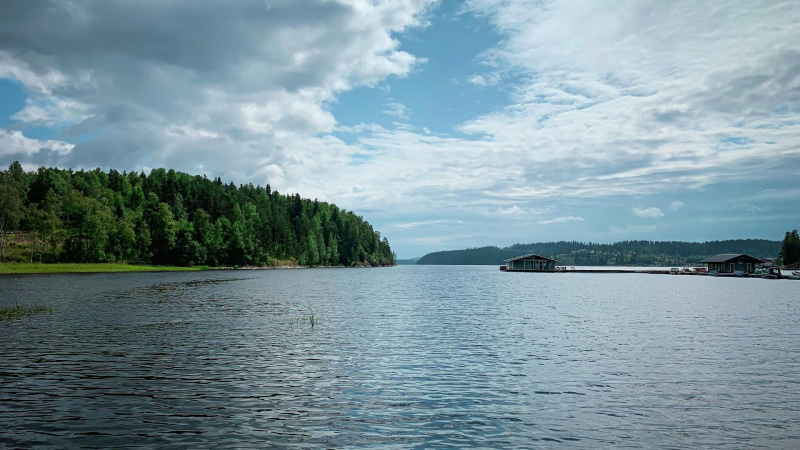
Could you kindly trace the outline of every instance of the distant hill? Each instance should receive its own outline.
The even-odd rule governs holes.
[[[417,264],[417,262],[422,258],[420,257],[415,257],[417,258],[402,259],[398,259],[395,264],[402,265],[412,265]]]
[[[609,244],[586,243],[574,241],[566,241],[523,244],[517,244],[503,248],[492,246],[430,253],[420,258],[417,264],[424,265],[501,265],[504,260],[528,253],[534,253],[555,258],[567,265],[679,265],[696,263],[709,256],[722,253],[743,253],[759,258],[775,258],[781,249],[781,242],[761,239],[738,239],[733,240],[698,242],[660,241],[625,241]]]

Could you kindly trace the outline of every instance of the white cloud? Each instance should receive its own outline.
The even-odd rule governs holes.
[[[398,102],[392,102],[386,105],[387,109],[384,110],[383,113],[389,115],[405,120],[409,119],[410,110],[403,104]]]
[[[495,212],[497,214],[507,216],[523,216],[529,214],[524,210],[517,205],[513,205],[512,207],[506,208],[499,207]]]
[[[685,206],[685,203],[680,201],[673,201],[670,205],[670,209],[673,211],[677,211],[679,210]]]
[[[396,227],[402,229],[408,229],[415,228],[424,227],[432,225],[449,224],[459,224],[464,222],[456,220],[429,220],[427,221],[422,221],[397,224]]]
[[[263,166],[278,165],[288,174],[295,172],[287,166],[304,163],[298,141],[331,144],[326,135],[334,130],[336,120],[327,108],[338,94],[358,86],[379,86],[388,76],[404,77],[424,61],[402,50],[396,36],[408,29],[427,25],[425,14],[434,0],[406,0],[370,2],[360,0],[240,2],[226,5],[197,3],[189,0],[121,2],[110,4],[46,1],[42,4],[20,3],[8,14],[0,15],[0,32],[15,38],[0,41],[0,76],[20,81],[31,95],[28,105],[14,117],[29,126],[57,126],[66,137],[103,134],[79,144],[56,164],[76,167],[90,165],[136,168],[147,164],[190,170],[199,162],[219,174],[239,174],[238,182],[245,182]],[[346,160],[346,147],[337,142],[329,160]],[[304,181],[286,179],[289,186]]]
[[[486,86],[487,82],[483,76],[475,74],[475,75],[470,76],[467,80],[469,83],[481,86]]]
[[[72,100],[67,100],[56,97],[47,97],[34,100],[30,98],[26,99],[26,104],[24,108],[14,114],[11,118],[29,125],[51,127],[75,124],[90,117],[87,113],[88,106]]]
[[[466,81],[471,84],[482,87],[485,86],[495,85],[499,83],[501,79],[501,73],[497,71],[493,71],[482,74],[474,74],[467,77]]]
[[[770,207],[766,206],[762,206],[751,204],[737,204],[732,206],[732,209],[741,210],[751,214],[770,211]]]
[[[565,216],[546,220],[538,221],[539,224],[546,224],[563,223],[577,221],[584,221],[583,217],[577,216]]]
[[[25,137],[21,131],[7,130],[0,129],[0,156],[10,156],[17,158],[39,153],[52,154],[68,154],[74,147],[74,145],[66,142],[54,140],[38,140]]]
[[[445,235],[439,236],[421,237],[408,239],[408,242],[418,245],[431,246],[437,246],[442,245],[446,243],[461,239],[472,239],[476,237],[470,234],[463,234],[461,235]]]
[[[632,208],[633,213],[639,217],[644,218],[658,218],[664,216],[664,214],[659,208],[655,207],[646,208],[636,207]]]

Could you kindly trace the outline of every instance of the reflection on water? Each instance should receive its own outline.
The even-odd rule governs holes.
[[[30,276],[0,277],[0,304],[47,303],[55,313],[0,323],[0,446],[78,447],[169,446],[259,447],[298,444],[333,447],[372,445],[388,446],[583,447],[800,447],[800,324],[798,282],[625,274],[516,274],[499,272],[495,267],[403,267],[398,268],[236,272]],[[311,328],[307,319],[312,313],[318,322]]]

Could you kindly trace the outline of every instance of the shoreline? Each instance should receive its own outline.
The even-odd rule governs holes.
[[[354,266],[346,266],[342,265],[330,266],[306,266],[294,264],[281,264],[273,266],[247,266],[235,267],[229,266],[214,268],[217,270],[276,270],[299,269],[332,269],[365,268],[373,268],[392,267],[396,267],[398,264],[390,265],[371,265],[362,263]]]
[[[393,266],[374,266],[363,264],[350,267],[344,266],[316,266],[312,267],[293,264],[282,264],[274,266],[245,266],[239,267],[227,266],[223,267],[197,266],[186,267],[182,266],[170,266],[136,265],[117,263],[0,263],[0,276],[9,275],[51,274],[104,273],[136,273],[205,271],[226,270],[279,270],[325,268],[356,268],[389,267]]]
[[[117,263],[0,263],[0,276],[5,275],[46,274],[73,273],[124,273],[147,272],[178,272],[212,270],[217,269],[206,266],[194,266],[190,267],[172,266],[136,265]]]

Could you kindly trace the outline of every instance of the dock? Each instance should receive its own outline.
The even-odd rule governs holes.
[[[499,268],[504,272],[535,273],[579,273],[610,274],[645,274],[668,275],[693,276],[708,276],[722,278],[751,278],[755,279],[770,278],[777,278],[775,277],[767,277],[760,274],[750,274],[738,275],[731,273],[720,273],[712,275],[706,272],[689,271],[685,272],[684,271],[674,272],[667,268],[641,269],[626,269],[622,268],[608,269],[601,269],[571,268],[563,266],[556,266],[554,271],[545,271],[518,269],[513,270],[504,265]],[[779,279],[797,279],[786,275],[782,275]]]
[[[670,274],[670,269],[650,269],[646,270],[636,269],[610,269],[606,270],[598,269],[573,269],[571,270],[565,267],[561,270],[556,270],[555,273],[636,273],[659,274]]]
[[[544,271],[520,269],[508,269],[507,266],[500,266],[500,270],[506,272],[511,272],[530,273],[535,272],[558,273],[594,273],[613,274],[628,273],[665,274],[670,274],[670,269],[650,269],[646,270],[638,269],[587,269],[583,268],[579,269],[571,269],[559,266],[551,271]],[[687,273],[682,275],[702,275],[698,273]]]
[[[530,253],[508,259],[498,268],[503,272],[546,273],[585,273],[606,274],[637,273],[667,275],[681,275],[723,277],[750,278],[783,279],[800,280],[800,273],[796,272],[790,275],[781,274],[781,268],[774,266],[763,269],[763,261],[744,254],[721,254],[699,262],[708,265],[707,268],[686,266],[682,269],[661,267],[649,268],[645,267],[631,268],[620,267],[608,268],[588,268],[584,266],[555,265],[562,262],[550,257]]]

